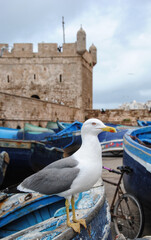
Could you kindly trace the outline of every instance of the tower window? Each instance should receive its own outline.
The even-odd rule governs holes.
[[[8,74],[7,76],[7,82],[9,83],[10,82],[10,78]]]
[[[59,81],[61,84],[62,80],[62,74],[60,74],[59,77]]]
[[[34,74],[34,79],[36,79],[36,74]]]

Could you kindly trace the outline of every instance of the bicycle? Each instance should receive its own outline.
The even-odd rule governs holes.
[[[103,181],[112,185],[116,186],[116,189],[114,194],[113,197],[110,208],[111,218],[114,223],[115,231],[117,235],[122,234],[123,234],[126,239],[135,239],[141,235],[143,228],[143,213],[142,208],[138,200],[132,195],[128,193],[124,193],[122,189],[121,184],[123,177],[124,174],[129,174],[133,171],[127,166],[121,166],[116,168],[120,171],[118,171],[105,167],[102,168],[105,169],[113,173],[121,175],[117,183],[113,182],[110,181],[103,178]]]

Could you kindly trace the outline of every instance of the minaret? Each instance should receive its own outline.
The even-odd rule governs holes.
[[[79,31],[77,33],[77,54],[78,52],[81,56],[86,50],[86,34],[84,30],[83,31],[82,26]]]
[[[91,54],[92,58],[93,67],[97,62],[97,50],[94,44],[92,44],[89,49],[89,53]]]

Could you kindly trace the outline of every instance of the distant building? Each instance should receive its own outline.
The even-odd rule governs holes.
[[[120,106],[119,109],[127,110],[140,109],[146,109],[150,110],[151,108],[151,101],[147,101],[146,103],[140,103],[135,101],[137,100],[133,100],[133,101],[129,103],[125,103]]]

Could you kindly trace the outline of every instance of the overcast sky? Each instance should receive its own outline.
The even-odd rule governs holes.
[[[94,109],[106,109],[117,108],[123,103],[135,100],[139,102],[145,102],[151,99],[151,0],[0,0],[0,43],[8,43],[11,47],[14,43],[27,42],[34,43],[35,50],[38,42],[54,42],[61,46],[63,41],[62,26],[62,16],[64,16],[65,22],[65,30],[66,42],[76,42],[76,32],[80,29],[81,24],[86,33],[87,39],[87,51],[92,43],[97,47],[97,64],[94,68],[93,75],[93,105]]]

